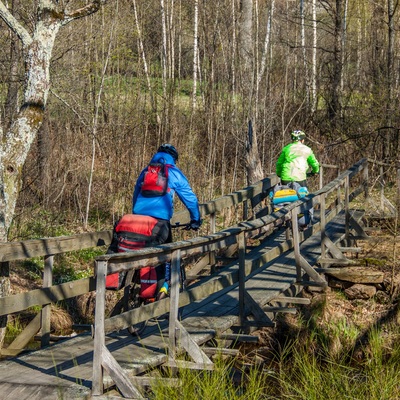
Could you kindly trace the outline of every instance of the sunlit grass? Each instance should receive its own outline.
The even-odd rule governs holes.
[[[178,374],[179,385],[168,385],[161,379],[151,388],[150,399],[165,399],[169,398],[190,399],[228,399],[237,400],[252,399],[335,400],[341,399],[362,400],[391,400],[400,398],[400,343],[389,351],[385,346],[384,332],[374,326],[369,333],[369,340],[358,349],[364,356],[357,361],[354,357],[354,350],[357,344],[357,338],[353,329],[343,324],[335,329],[331,329],[323,341],[319,330],[311,331],[309,336],[303,343],[299,338],[288,341],[282,348],[277,344],[273,357],[262,365],[250,367],[238,358],[227,361],[222,358],[215,359],[215,367],[213,371],[180,370]],[[341,332],[344,342],[337,353],[331,352],[328,344],[337,338],[339,330]],[[318,340],[318,347],[314,346]]]

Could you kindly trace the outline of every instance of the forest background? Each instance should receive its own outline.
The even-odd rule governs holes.
[[[179,164],[202,202],[241,188],[273,172],[280,150],[289,140],[292,129],[303,129],[320,163],[337,164],[342,171],[364,156],[393,165],[386,178],[395,177],[399,151],[399,102],[400,68],[398,24],[399,18],[398,1],[346,0],[212,0],[113,0],[89,3],[78,1],[12,0],[0,6],[0,82],[2,150],[2,195],[7,192],[7,174],[18,169],[6,165],[7,144],[19,120],[22,112],[33,105],[26,94],[36,67],[27,56],[33,47],[28,35],[41,42],[44,22],[70,17],[67,23],[60,24],[53,46],[43,58],[48,60],[48,78],[42,83],[43,99],[34,104],[38,117],[30,131],[25,160],[21,161],[21,186],[14,182],[9,186],[18,186],[19,195],[11,217],[5,214],[7,239],[14,240],[57,235],[91,229],[109,229],[122,214],[130,212],[132,191],[137,176],[161,143],[170,141],[180,153]],[[80,11],[94,5],[89,12],[72,14],[69,10]],[[248,136],[248,122],[252,120],[253,136]]]

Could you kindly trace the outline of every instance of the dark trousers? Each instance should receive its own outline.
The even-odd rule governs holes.
[[[289,181],[283,180],[280,182],[284,185],[287,185],[291,183],[291,182],[295,182],[299,184],[299,185],[303,187],[307,187],[307,182],[306,180],[300,181]]]

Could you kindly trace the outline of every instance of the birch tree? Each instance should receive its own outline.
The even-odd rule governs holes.
[[[312,0],[312,28],[313,36],[312,57],[312,61],[311,84],[311,113],[314,114],[316,110],[317,106],[317,82],[316,84],[317,78],[317,29],[316,0]]]
[[[98,11],[106,0],[96,0],[86,3],[78,3],[53,0],[39,0],[32,31],[21,23],[5,5],[1,0],[0,1],[0,17],[7,25],[12,33],[16,35],[21,43],[24,57],[25,73],[24,91],[21,105],[7,130],[0,126],[1,143],[0,148],[0,241],[6,241],[11,223],[13,218],[22,180],[22,170],[30,148],[42,124],[49,93],[51,81],[50,76],[50,64],[55,41],[61,28],[74,20],[88,16]],[[9,281],[8,274],[3,265],[0,286],[0,296],[7,296],[9,289]],[[0,323],[0,347],[4,339],[6,321],[3,319]]]

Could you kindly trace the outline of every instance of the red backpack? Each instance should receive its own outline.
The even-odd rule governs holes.
[[[150,163],[144,173],[144,178],[141,187],[141,194],[145,197],[151,197],[162,196],[166,194],[169,190],[168,183],[168,171],[171,165],[162,163]]]
[[[134,214],[126,214],[115,224],[113,235],[113,250],[119,252],[134,251],[142,248],[160,244],[166,240],[168,233],[163,231],[163,225],[155,218],[149,216]],[[140,296],[144,298],[150,298],[155,296],[157,285],[157,274],[156,267],[149,266],[140,269],[140,275],[141,281],[140,292]],[[107,275],[106,280],[106,289],[113,290],[118,290],[122,288],[126,272],[118,273]]]

